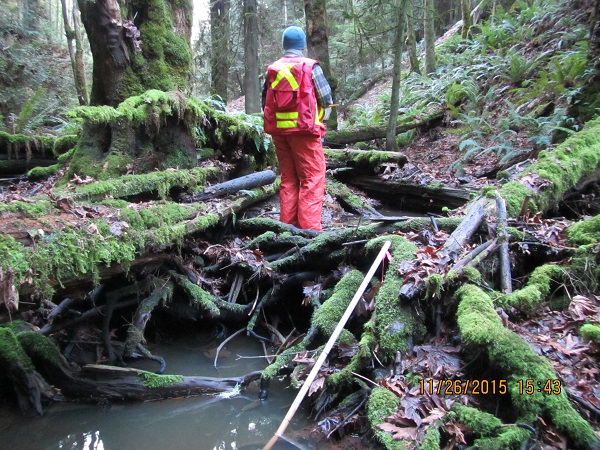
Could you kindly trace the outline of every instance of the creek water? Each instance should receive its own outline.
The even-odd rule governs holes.
[[[0,405],[0,449],[23,450],[67,449],[72,450],[188,450],[252,450],[262,448],[276,431],[298,391],[290,388],[275,379],[271,384],[267,401],[258,401],[259,383],[254,382],[239,394],[228,398],[216,395],[172,399],[154,402],[124,403],[106,405],[56,404],[46,408],[43,416],[24,417],[15,406]],[[221,350],[216,369],[214,365],[214,353],[208,352],[219,345],[208,336],[200,334],[186,335],[168,343],[150,347],[153,353],[164,357],[167,362],[166,373],[218,377],[236,377],[266,367],[262,346],[254,339],[240,335],[232,340]],[[285,434],[293,440],[294,432],[308,425],[310,420],[308,411],[300,407]],[[274,449],[312,448],[310,444],[297,442],[293,445],[280,438]],[[158,369],[156,362],[139,362],[135,367],[151,370]]]

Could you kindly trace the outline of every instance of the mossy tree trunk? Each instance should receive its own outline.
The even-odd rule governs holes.
[[[150,2],[135,0],[78,0],[82,20],[87,32],[94,62],[93,71],[93,85],[91,95],[91,104],[116,106],[128,97],[140,94],[148,89],[169,90],[184,90],[188,87],[191,65],[190,41],[192,10],[192,3],[172,0],[155,0]]]

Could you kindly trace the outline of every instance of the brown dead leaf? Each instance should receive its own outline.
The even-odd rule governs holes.
[[[449,422],[443,427],[446,432],[452,436],[455,437],[458,442],[462,444],[466,444],[466,439],[465,441],[464,433],[467,429],[462,424],[455,422]]]
[[[377,425],[377,428],[392,434],[394,440],[399,440],[408,439],[415,440],[417,439],[418,429],[415,427],[398,427],[392,424],[388,423],[384,423]]]

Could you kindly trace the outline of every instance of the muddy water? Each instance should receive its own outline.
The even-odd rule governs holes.
[[[263,402],[258,401],[259,386],[257,381],[239,395],[229,398],[206,396],[166,400],[157,402],[96,405],[63,404],[46,408],[44,416],[24,418],[14,407],[0,406],[0,448],[20,450],[63,449],[93,450],[188,450],[249,450],[260,449],[271,437],[283,419],[297,392],[278,382],[271,384],[269,398]],[[208,352],[219,344],[210,342],[202,335],[188,336],[152,348],[153,353],[164,357],[168,363],[166,373],[220,377],[238,376],[266,367],[264,358],[252,358],[263,354],[262,345],[250,338],[239,336],[228,343],[219,356],[217,368],[213,367],[214,355]],[[294,432],[308,424],[307,411],[300,408],[285,434],[294,440]],[[309,443],[296,441],[294,446],[280,439],[274,449],[312,448]],[[138,363],[139,368],[156,370],[156,362]]]

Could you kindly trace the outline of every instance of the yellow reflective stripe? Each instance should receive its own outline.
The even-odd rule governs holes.
[[[324,116],[325,110],[317,105],[316,110],[315,120],[315,124],[320,125],[324,125],[322,121],[322,119]]]
[[[276,119],[296,119],[298,118],[299,114],[298,112],[276,112]]]
[[[287,64],[283,64],[278,66],[278,70],[276,79],[271,83],[271,87],[274,88],[285,78],[288,82],[293,90],[299,89],[298,83],[294,77],[291,73],[291,69],[297,64],[295,63],[289,63]]]
[[[296,128],[297,126],[297,121],[293,120],[283,120],[281,121],[277,121],[277,123],[276,127],[279,128]]]

